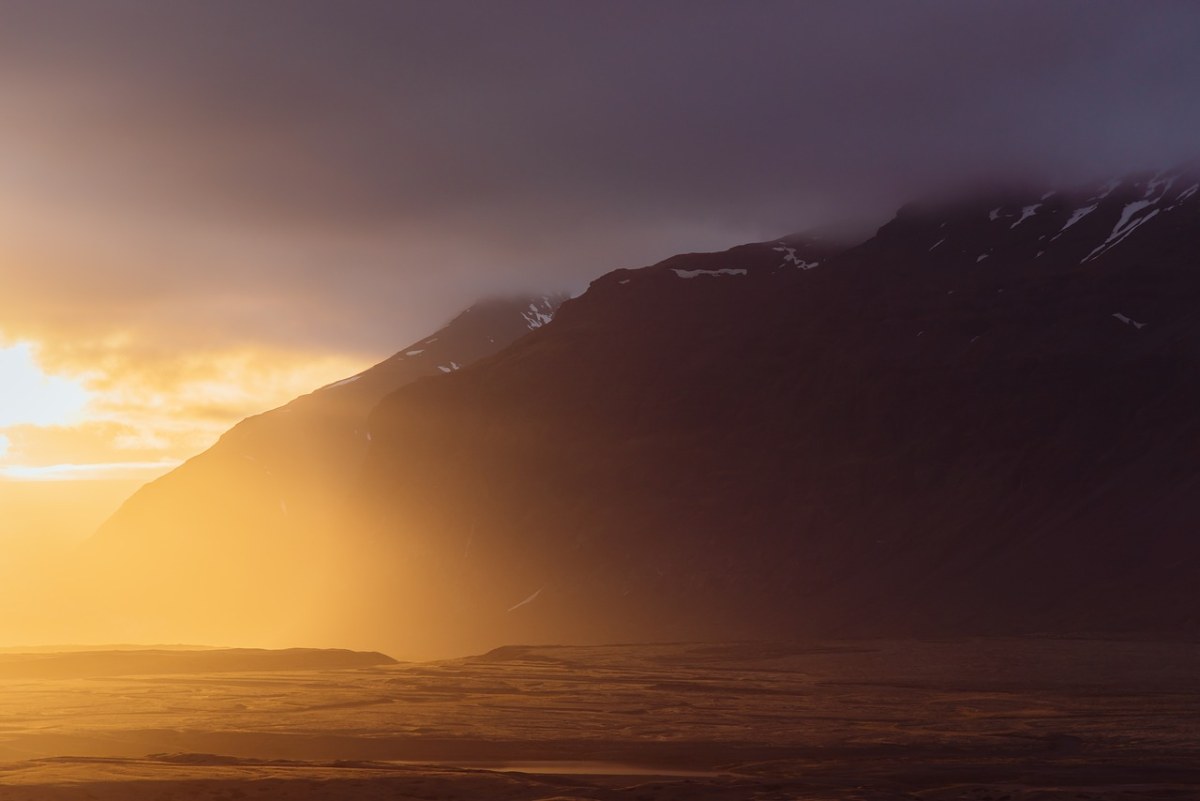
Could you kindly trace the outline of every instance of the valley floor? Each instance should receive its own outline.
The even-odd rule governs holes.
[[[275,670],[144,675],[66,676],[53,679],[0,678],[0,801],[248,799],[458,799],[642,801],[677,799],[970,799],[974,801],[1200,799],[1200,644],[1077,639],[978,639],[947,641],[867,641],[794,644],[688,644],[598,647],[508,647],[483,656],[432,663],[380,664],[350,669]]]

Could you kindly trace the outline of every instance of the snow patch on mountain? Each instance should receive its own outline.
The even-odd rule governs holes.
[[[1022,207],[1022,213],[1019,219],[1010,226],[1010,228],[1015,228],[1027,219],[1035,214],[1042,205],[1043,204],[1040,203],[1031,205]]]
[[[326,386],[322,389],[330,389],[346,385],[356,381],[360,378],[362,374],[358,374],[353,376],[337,381]]]
[[[741,269],[726,268],[714,270],[695,269],[691,270],[676,268],[671,269],[679,278],[690,279],[703,275],[714,276],[721,276],[725,275],[734,276],[743,276],[747,274],[747,270]]]
[[[1158,200],[1141,199],[1126,204],[1116,225],[1106,240],[1085,257],[1081,263],[1093,260],[1117,245],[1131,234],[1139,227],[1147,222],[1159,213],[1159,209],[1155,209],[1144,215],[1135,219],[1136,215],[1158,202]]]
[[[1101,192],[1089,199],[1097,202],[1098,201],[1104,199],[1116,189],[1123,182],[1119,179],[1115,179],[1101,186]]]
[[[526,322],[528,329],[533,330],[541,327],[552,321],[554,314],[554,307],[547,299],[543,298],[540,302],[531,302],[528,306],[527,310],[522,312],[522,317]]]
[[[1156,195],[1161,199],[1170,189],[1178,178],[1178,175],[1167,176],[1162,173],[1158,173],[1153,180],[1148,182],[1146,190],[1143,197],[1149,198],[1152,195]]]
[[[802,270],[808,270],[820,265],[817,261],[810,262],[800,258],[796,254],[796,249],[780,243],[780,246],[774,247],[774,252],[784,252],[784,260],[779,267],[784,267],[790,264]],[[676,270],[677,274],[680,271]]]
[[[1100,204],[1094,203],[1092,204],[1075,210],[1072,215],[1051,240],[1055,239],[1062,235],[1065,231],[1096,210]]]

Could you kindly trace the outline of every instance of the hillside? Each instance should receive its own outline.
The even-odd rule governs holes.
[[[840,255],[817,257],[786,243],[766,243],[715,254],[680,256],[645,270],[611,272],[561,309],[555,323],[468,371],[394,393],[372,414],[373,442],[361,496],[373,522],[366,537],[389,548],[363,601],[402,610],[395,624],[448,651],[502,643],[783,636],[1108,631],[1192,632],[1198,620],[1193,588],[1200,575],[1198,436],[1200,309],[1200,200],[1196,178],[1182,172],[1139,177],[1076,191],[1017,190],[944,204],[906,207],[871,240]],[[432,631],[419,616],[432,607],[446,623]]]
[[[842,252],[799,237],[674,258],[644,269],[611,271],[561,308],[553,321],[465,368],[388,393],[369,415],[361,470],[330,469],[348,494],[310,527],[278,529],[308,498],[281,494],[248,459],[230,477],[260,513],[258,526],[235,528],[179,505],[163,506],[168,534],[127,526],[102,532],[100,553],[161,553],[129,582],[120,622],[187,605],[211,630],[196,630],[191,617],[168,617],[174,637],[204,642],[251,619],[274,622],[270,636],[382,650],[404,657],[476,652],[506,643],[1092,632],[1189,633],[1197,627],[1194,585],[1200,577],[1200,542],[1192,533],[1200,508],[1200,352],[1200,286],[1195,253],[1200,240],[1200,180],[1184,170],[1067,191],[1013,188],[949,202],[906,206],[869,241]],[[296,434],[274,452],[310,448],[322,440]],[[226,583],[195,579],[197,563]]]
[[[383,396],[407,384],[456,371],[492,354],[551,320],[563,296],[497,298],[474,305],[440,329],[363,372],[318,389],[279,408],[248,418],[223,435],[214,446],[133,494],[84,546],[81,584],[91,587],[92,597],[82,612],[103,615],[113,636],[131,641],[190,640],[214,643],[253,642],[278,634],[280,646],[294,645],[287,635],[302,637],[313,619],[324,616],[339,583],[350,579],[332,570],[340,559],[339,528],[354,513],[345,504],[371,440],[366,414]]]

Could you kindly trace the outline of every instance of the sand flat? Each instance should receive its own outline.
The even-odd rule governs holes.
[[[377,664],[358,668],[0,680],[0,800],[76,798],[580,798],[825,798],[1117,799],[1200,798],[1200,644],[1125,641],[1010,639],[925,642],[878,641],[795,644],[725,644],[598,647],[513,647],[472,658],[426,663]]]

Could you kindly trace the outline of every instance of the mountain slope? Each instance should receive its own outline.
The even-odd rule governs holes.
[[[503,642],[844,634],[927,634],[1094,630],[1187,631],[1198,621],[1200,466],[1200,273],[1200,180],[1178,171],[1071,192],[1018,191],[931,207],[907,206],[871,240],[843,254],[819,258],[777,242],[677,258],[644,270],[611,272],[562,308],[553,325],[446,381],[413,385],[389,396],[371,416],[372,442],[360,498],[368,514],[361,552],[373,557],[359,567],[362,604],[392,609],[395,638],[437,651],[472,650]],[[423,623],[437,609],[437,628]]]
[[[296,616],[293,607],[310,596],[319,614],[324,605],[315,596],[331,591],[324,570],[336,560],[338,548],[328,540],[348,513],[343,502],[370,442],[367,413],[385,394],[416,381],[452,372],[492,354],[551,320],[563,296],[538,296],[488,300],[470,307],[441,329],[369,369],[239,423],[208,450],[139,490],[107,521],[85,547],[84,556],[93,571],[104,575],[97,602],[115,626],[134,639],[193,636],[215,643],[255,636]]]
[[[369,415],[365,462],[344,481],[347,503],[319,506],[303,528],[288,524],[275,486],[245,478],[261,526],[225,530],[219,513],[164,504],[168,527],[97,538],[108,566],[138,556],[116,624],[186,608],[177,638],[217,642],[248,618],[274,622],[273,641],[379,648],[403,657],[464,653],[512,642],[598,642],[829,635],[927,635],[1088,631],[1193,632],[1200,618],[1194,589],[1200,579],[1200,416],[1200,177],[1179,170],[1069,192],[1013,189],[953,202],[907,206],[864,244],[839,252],[800,238],[741,246],[723,253],[685,254],[641,270],[615,270],[560,308],[553,321],[469,367],[389,393]],[[320,441],[305,436],[284,444],[305,449]]]

